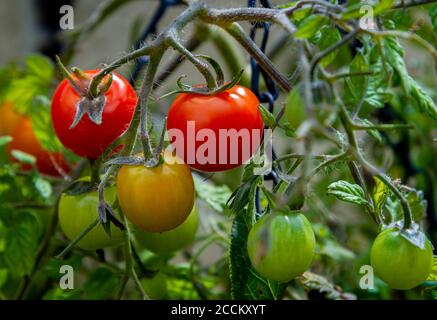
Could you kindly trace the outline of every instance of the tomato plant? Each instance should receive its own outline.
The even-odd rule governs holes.
[[[194,205],[194,189],[193,180],[189,168],[184,164],[164,162],[153,168],[148,168],[141,165],[131,166],[123,166],[120,170],[117,177],[117,189],[118,199],[123,212],[130,221],[138,227],[147,232],[164,232],[175,228],[183,223],[189,215]],[[150,190],[168,190],[168,193],[163,194],[161,198]]]
[[[168,130],[176,129],[183,133],[183,141],[172,140],[176,146],[181,144],[182,148],[176,147],[176,153],[192,167],[198,170],[210,172],[228,170],[239,166],[250,158],[260,145],[262,135],[263,123],[259,109],[259,102],[256,96],[247,88],[237,85],[216,95],[206,96],[197,94],[183,93],[176,97],[169,110],[167,126]],[[212,144],[211,150],[201,152],[200,147],[206,142]],[[239,134],[242,130],[250,138],[246,140],[240,139]],[[250,145],[250,150],[245,148]],[[213,138],[215,141],[207,141]],[[210,132],[211,138],[207,136]],[[225,135],[229,133],[229,138]],[[224,139],[219,138],[224,135]],[[191,130],[190,125],[194,126]]]
[[[17,299],[47,300],[66,299],[288,300],[375,299],[437,299],[437,201],[436,141],[437,101],[435,66],[437,55],[437,1],[277,1],[251,0],[216,9],[211,1],[156,0],[155,7],[131,6],[132,1],[103,0],[92,13],[72,29],[63,27],[70,20],[47,12],[60,12],[56,1],[34,3],[39,19],[31,19],[45,34],[3,41],[10,45],[1,50],[0,83],[0,300]],[[73,10],[83,13],[94,4],[70,0]],[[119,24],[131,29],[130,35],[115,26]],[[21,12],[14,1],[7,6]],[[23,48],[39,53],[27,55]],[[10,26],[0,29],[3,37]],[[54,34],[55,25],[63,28]],[[23,33],[9,32],[18,38]]]
[[[315,245],[315,237],[310,222],[300,213],[278,213],[271,216],[266,215],[257,222],[251,230],[248,237],[248,251],[249,257],[254,268],[262,275],[268,279],[284,282],[289,281],[306,271],[309,267],[314,255]]]
[[[158,253],[164,253],[177,251],[186,247],[194,242],[197,232],[199,224],[199,215],[197,207],[194,205],[193,209],[185,221],[174,229],[162,233],[150,232],[145,232],[139,229],[135,232],[135,237],[138,244],[143,247],[151,251]]]
[[[95,221],[97,217],[96,210],[98,202],[98,196],[96,191],[84,194],[76,195],[63,194],[60,199],[58,211],[60,227],[64,233],[70,240],[74,240],[81,232]],[[102,226],[96,226],[83,238],[78,242],[77,246],[86,250],[95,250],[117,245],[121,244],[123,237],[123,232],[112,226],[110,236],[105,232]],[[116,201],[116,191],[114,187],[105,190],[106,199],[111,202]],[[83,182],[89,180],[89,178],[83,178]]]
[[[100,124],[95,123],[87,116],[82,117],[75,127],[71,128],[77,113],[78,104],[81,99],[80,94],[74,89],[69,81],[65,79],[59,84],[53,96],[52,102],[51,113],[53,123],[57,136],[64,145],[79,156],[94,159],[98,158],[101,154],[110,144],[127,130],[134,114],[137,98],[135,91],[126,79],[114,73],[109,89],[104,94],[105,99],[104,106],[101,116],[102,120]],[[83,73],[90,78],[98,72],[98,70],[88,70]],[[89,79],[80,81],[90,82]]]
[[[432,246],[428,239],[425,239],[423,249],[419,248],[411,243],[401,235],[400,231],[392,228],[389,228],[380,233],[375,240],[371,252],[371,263],[375,271],[376,275],[385,281],[392,288],[403,290],[410,289],[417,286],[428,278],[431,270],[433,261],[432,256]]]

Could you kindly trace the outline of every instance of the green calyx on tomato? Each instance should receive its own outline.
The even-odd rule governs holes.
[[[261,142],[264,124],[259,109],[259,99],[248,89],[237,84],[229,89],[213,95],[205,95],[193,93],[182,93],[177,96],[169,110],[167,124],[167,132],[177,155],[191,167],[197,170],[208,172],[212,172],[228,170],[239,166],[250,158],[257,150]]]
[[[376,275],[389,285],[393,289],[405,290],[414,288],[427,279],[432,267],[433,256],[431,242],[425,238],[425,247],[422,249],[414,245],[401,235],[401,231],[395,228],[388,228],[380,233],[376,238],[371,249],[371,264]]]
[[[58,211],[60,226],[66,236],[71,240],[75,239],[82,231],[98,218],[98,195],[96,190],[88,193],[77,195],[73,195],[63,194],[60,199]],[[111,226],[111,236],[106,233],[102,226],[99,225],[95,227],[78,242],[77,246],[83,249],[92,251],[121,244],[123,240],[123,232],[115,227]],[[109,203],[114,203],[116,199],[116,192],[115,187],[110,187],[105,189],[104,196]],[[89,181],[89,177],[83,179]]]
[[[194,242],[199,224],[199,214],[196,206],[195,205],[187,219],[183,223],[172,230],[160,233],[146,232],[136,228],[135,235],[136,242],[142,247],[156,253],[167,253],[176,251],[186,247]]]
[[[58,85],[52,99],[51,112],[52,120],[56,134],[63,145],[81,157],[96,159],[104,152],[109,145],[126,131],[130,124],[133,117],[137,101],[137,96],[133,88],[126,79],[115,73],[108,79],[104,80],[103,87],[99,96],[92,99],[87,96],[85,90],[80,87],[87,87],[92,77],[97,74],[100,70],[88,70],[71,76],[73,80],[65,79]]]
[[[185,221],[193,208],[195,195],[193,179],[189,167],[180,160],[169,161],[166,157],[164,161],[155,167],[146,167],[143,165],[123,165],[119,171],[117,178],[117,190],[118,198],[122,211],[129,221],[139,228],[147,232],[164,232],[175,228]]]
[[[300,213],[290,212],[291,213],[275,212],[271,214],[265,215],[259,220],[255,224],[249,233],[247,247],[249,257],[253,267],[259,274],[268,279],[283,282],[287,282],[300,275],[309,268],[313,258],[315,249],[315,237],[310,223],[304,215]]]

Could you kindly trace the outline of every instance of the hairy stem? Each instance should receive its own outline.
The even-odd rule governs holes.
[[[76,238],[71,241],[63,251],[56,256],[57,259],[61,259],[65,257],[77,244],[80,240],[81,240],[92,230],[97,226],[99,225],[100,221],[97,217],[92,223],[91,223],[83,230],[81,232]]]

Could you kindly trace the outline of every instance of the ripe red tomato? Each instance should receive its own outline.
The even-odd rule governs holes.
[[[102,117],[102,123],[99,125],[93,122],[89,119],[88,115],[84,115],[77,125],[71,129],[70,128],[75,116],[77,110],[76,106],[81,98],[66,78],[58,86],[54,94],[52,101],[51,115],[56,134],[63,144],[79,156],[95,159],[99,157],[102,153],[110,144],[127,130],[132,119],[137,101],[137,96],[133,87],[129,84],[127,80],[114,73],[112,83],[109,89],[105,94],[107,100],[104,107]],[[96,74],[99,70],[89,70],[83,72],[87,75],[92,76]]]
[[[51,153],[43,149],[36,137],[33,130],[31,121],[28,117],[24,117],[17,125],[11,136],[13,139],[7,146],[7,150],[9,153],[13,150],[19,150],[34,156],[36,159],[36,167],[40,173],[53,176],[60,176],[62,172],[67,173],[71,170],[61,153]],[[22,170],[30,170],[32,166],[28,165],[23,165]]]
[[[184,93],[178,95],[169,110],[167,128],[170,140],[178,156],[184,160],[189,166],[198,170],[210,172],[227,170],[237,167],[249,159],[255,153],[261,142],[263,123],[259,109],[259,102],[256,96],[247,88],[237,85],[232,88],[212,96]],[[177,135],[179,131],[181,135]]]

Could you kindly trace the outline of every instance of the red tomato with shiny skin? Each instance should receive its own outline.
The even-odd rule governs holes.
[[[6,146],[9,153],[13,150],[19,150],[34,156],[36,159],[36,167],[40,173],[52,176],[61,176],[61,172],[67,173],[71,170],[61,153],[50,153],[41,146],[36,137],[33,130],[31,120],[25,116],[16,126],[11,136],[14,139]],[[23,165],[22,170],[30,170],[32,166],[28,165]],[[15,160],[11,156],[11,160]]]
[[[167,124],[167,128],[170,140],[178,156],[193,168],[201,171],[212,172],[228,170],[239,166],[250,158],[257,150],[261,142],[263,127],[263,123],[259,109],[259,100],[248,88],[237,85],[229,89],[215,95],[208,96],[199,94],[183,93],[178,95],[169,110]],[[172,135],[173,129],[179,129],[183,136],[183,141],[178,141],[178,134]],[[227,135],[226,139],[222,138]]]
[[[128,81],[114,72],[111,86],[105,94],[106,100],[102,116],[102,123],[99,125],[91,121],[86,113],[74,128],[70,129],[76,113],[76,106],[81,98],[66,78],[58,86],[53,97],[51,111],[52,119],[55,131],[59,139],[65,146],[78,155],[86,158],[95,159],[99,157],[109,145],[128,129],[134,113],[137,101],[137,96],[135,91]],[[89,70],[83,72],[87,75],[92,76],[96,74],[99,70]]]

